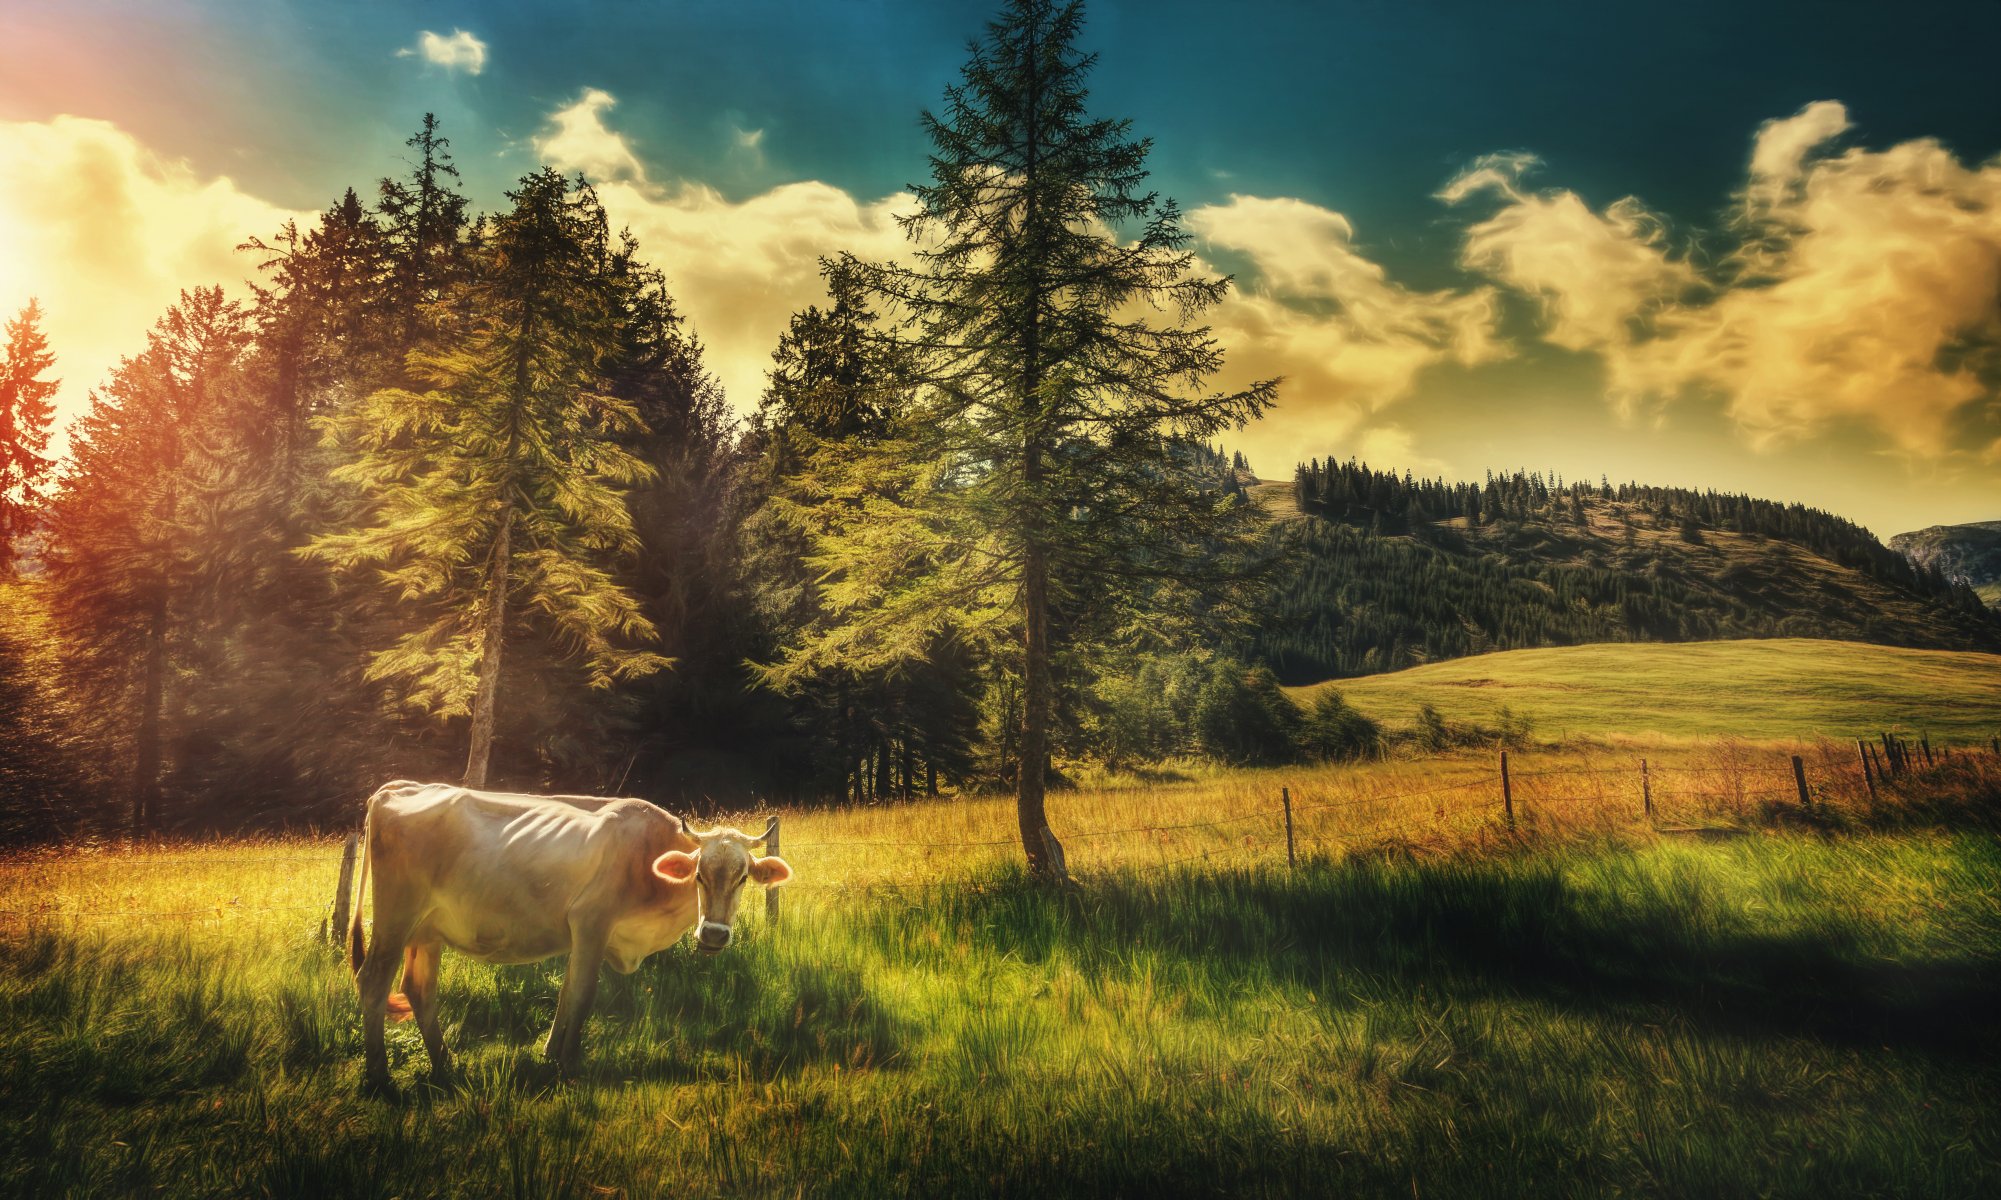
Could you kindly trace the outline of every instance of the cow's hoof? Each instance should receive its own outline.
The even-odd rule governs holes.
[[[369,1076],[364,1079],[361,1088],[361,1093],[365,1098],[379,1100],[392,1103],[401,1102],[401,1094],[394,1083],[387,1076],[379,1077]]]

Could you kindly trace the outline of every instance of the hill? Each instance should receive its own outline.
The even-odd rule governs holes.
[[[1894,535],[1888,545],[1918,565],[1932,569],[1971,585],[1989,607],[2001,610],[2001,520],[1948,526],[1941,525]]]
[[[1272,594],[1271,609],[1243,650],[1293,684],[1376,673],[1493,651],[1607,642],[1686,642],[1741,638],[1809,637],[1933,649],[2001,651],[2001,622],[1968,587],[1885,547],[1864,529],[1825,512],[1746,497],[1630,484],[1568,485],[1531,474],[1489,478],[1484,485],[1418,481],[1356,464],[1315,463],[1301,468],[1293,485],[1259,482],[1248,493],[1276,517],[1294,558]]]
[[[1537,736],[1665,735],[1669,737],[1738,736],[1755,739],[1866,737],[1890,728],[1930,734],[1934,741],[1981,742],[2001,731],[2001,654],[1909,649],[1807,638],[1667,644],[1596,645],[1493,653],[1368,677],[1287,690],[1305,703],[1324,687],[1336,687],[1354,708],[1388,725],[1408,725],[1421,704],[1432,704],[1447,721],[1495,726],[1501,707],[1532,719]]]

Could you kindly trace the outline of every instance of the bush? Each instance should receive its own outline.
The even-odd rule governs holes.
[[[1332,761],[1349,761],[1378,755],[1382,745],[1382,730],[1376,722],[1351,707],[1337,690],[1328,687],[1318,694],[1302,725],[1300,736],[1300,747],[1309,758]]]
[[[1266,764],[1294,761],[1298,756],[1298,738],[1304,719],[1298,708],[1284,695],[1274,674],[1266,667],[1247,668],[1238,661],[1219,658],[1214,662],[1196,703],[1195,730],[1201,752],[1222,762],[1239,765]]]

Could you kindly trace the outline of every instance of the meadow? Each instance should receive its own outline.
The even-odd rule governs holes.
[[[427,1087],[415,1028],[391,1027],[400,1103],[362,1097],[358,1014],[347,970],[320,937],[339,858],[334,838],[77,847],[16,857],[0,865],[0,1104],[13,1135],[0,1145],[0,1193],[11,1195],[380,1196],[917,1195],[1992,1195],[2001,1185],[2001,1143],[1991,1120],[2001,979],[2001,761],[1974,752],[1890,786],[1872,803],[1842,744],[1688,746],[1648,764],[1649,821],[1634,758],[1616,749],[1517,755],[1514,830],[1503,822],[1491,755],[1209,776],[1058,793],[1051,802],[1077,882],[1051,890],[1019,873],[1005,800],[973,799],[784,815],[785,855],[799,873],[774,926],[752,902],[733,949],[710,960],[679,946],[601,987],[579,1079],[559,1080],[539,1058],[561,964],[494,969],[447,953],[442,1006],[460,1077],[449,1092]],[[1787,753],[1804,752],[1817,810],[1800,812]],[[1293,798],[1297,868],[1288,868],[1279,788]]]
[[[1533,720],[1536,733],[1560,742],[1580,738],[1807,738],[1823,735],[1856,737],[1887,730],[1981,742],[2001,732],[2001,656],[1975,652],[1912,649],[1820,639],[1787,638],[1679,643],[1624,643],[1509,651],[1444,661],[1392,673],[1287,690],[1304,702],[1324,687],[1335,687],[1357,709],[1389,725],[1408,724],[1420,704],[1431,703],[1449,720],[1493,725],[1502,707]]]

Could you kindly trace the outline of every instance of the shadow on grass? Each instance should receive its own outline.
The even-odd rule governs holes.
[[[753,942],[710,958],[680,946],[654,955],[629,977],[603,972],[585,1036],[583,1070],[586,1075],[685,1082],[724,1079],[742,1066],[767,1076],[794,1074],[816,1064],[835,1063],[848,1068],[890,1065],[898,1059],[906,1036],[888,1010],[876,1000],[857,969],[847,964],[790,961]],[[446,1024],[459,1026],[452,1043],[470,1048],[490,1040],[538,1050],[549,1031],[564,973],[562,958],[535,965],[494,970],[491,988],[445,988],[441,998]],[[535,1056],[515,1055],[517,1084],[536,1090],[555,1080]]]
[[[1809,1037],[1838,1044],[1897,1047],[1956,1057],[2001,1045],[1991,1014],[2001,999],[2001,965],[1994,957],[1884,959],[1868,951],[1857,926],[1828,916],[1790,927],[1746,915],[1742,897],[1725,896],[1715,882],[1689,870],[1656,874],[1614,862],[1615,876],[1594,890],[1576,886],[1546,857],[1498,857],[1443,861],[1363,859],[1311,867],[1296,874],[1239,871],[1147,881],[1095,880],[1070,893],[1054,893],[1019,875],[999,877],[989,888],[941,895],[941,917],[999,952],[1035,962],[1061,949],[1086,972],[1126,970],[1135,949],[1183,959],[1228,987],[1284,979],[1329,995],[1328,978],[1359,973],[1466,996],[1504,993],[1627,1018],[1677,1015],[1695,1025],[1726,1032]]]

